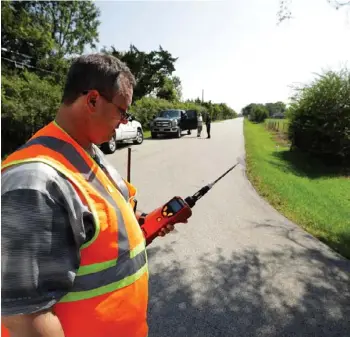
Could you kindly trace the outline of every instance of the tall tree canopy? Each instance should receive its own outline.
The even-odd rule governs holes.
[[[46,21],[50,23],[51,31],[50,29],[51,36],[55,43],[55,48],[53,52],[61,57],[68,55],[79,54],[83,53],[85,45],[96,49],[96,42],[98,42],[98,29],[100,22],[98,19],[100,15],[100,11],[92,1],[36,1],[32,2],[28,2],[29,11],[35,12],[39,13],[39,17],[43,26]]]
[[[178,101],[181,99],[182,93],[181,81],[179,77],[175,76],[167,78],[166,77],[163,84],[156,92],[156,96],[159,98],[165,99],[171,101]]]
[[[147,52],[138,50],[134,45],[130,45],[129,51],[118,51],[113,46],[110,50],[106,49],[102,51],[111,54],[126,63],[137,80],[137,85],[134,91],[135,100],[147,95],[154,93],[157,89],[162,88],[165,84],[166,78],[170,77],[175,70],[175,63],[177,58],[173,57],[169,52],[165,50],[160,46],[158,50]]]
[[[2,21],[1,23],[2,35],[1,39],[3,51],[6,58],[19,65],[21,64],[28,67],[42,67],[45,65],[55,71],[57,67],[57,63],[64,57],[83,53],[85,46],[95,47],[98,40],[98,32],[100,11],[92,1],[6,1],[1,3],[2,11],[1,15]],[[47,62],[50,57],[52,62]]]

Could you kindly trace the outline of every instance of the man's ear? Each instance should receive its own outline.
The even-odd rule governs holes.
[[[86,102],[88,106],[90,111],[92,112],[94,111],[96,107],[96,103],[100,96],[98,92],[99,91],[93,90],[87,94],[87,102]]]

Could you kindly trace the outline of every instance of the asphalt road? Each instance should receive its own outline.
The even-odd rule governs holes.
[[[196,204],[193,215],[188,224],[179,224],[174,232],[163,238],[157,238],[148,249],[150,268],[150,294],[149,311],[150,337],[283,336],[308,336],[313,337],[350,336],[350,263],[279,214],[259,197],[246,178],[242,167],[231,172]],[[139,209],[149,211],[159,206],[175,195],[186,196],[194,193],[203,185],[213,180],[235,162],[237,156],[244,156],[243,119],[235,120],[212,124],[212,140],[205,139],[205,128],[201,139],[197,139],[194,134],[180,139],[146,140],[139,146],[132,146],[132,169],[131,180],[139,190]],[[127,146],[107,157],[126,177]]]

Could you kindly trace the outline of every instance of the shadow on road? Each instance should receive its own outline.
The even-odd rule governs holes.
[[[350,247],[350,235],[347,233],[343,233],[339,236],[327,238],[323,237],[320,235],[316,238],[309,234],[305,232],[301,231],[299,227],[294,228],[290,226],[280,222],[276,223],[277,222],[271,220],[267,220],[263,223],[259,224],[252,222],[256,228],[264,227],[265,228],[271,228],[275,230],[288,239],[292,241],[302,247],[308,250],[308,247],[303,245],[300,241],[296,240],[295,236],[300,237],[301,235],[304,239],[315,241],[319,240],[332,248],[336,252],[339,254],[343,253],[344,258],[348,258],[349,270],[350,275],[350,252],[349,248],[345,250],[345,247]]]
[[[214,254],[201,257],[195,270],[188,271],[177,261],[170,258],[173,249],[170,245],[163,248],[148,248],[150,262],[158,254],[170,255],[167,264],[157,263],[152,264],[150,280],[150,299],[149,312],[150,336],[157,337],[169,336],[173,337],[260,336],[309,336],[316,337],[350,336],[349,264],[338,262],[316,250],[296,250],[286,247],[261,253],[253,249],[234,252],[228,259],[219,247]],[[309,265],[311,259],[315,269],[308,272],[308,277],[304,275],[302,264]],[[294,265],[290,274],[286,273],[289,263]],[[195,276],[190,282],[188,278],[192,272]],[[287,285],[290,284],[290,292],[286,292]],[[282,292],[281,281],[285,285]]]

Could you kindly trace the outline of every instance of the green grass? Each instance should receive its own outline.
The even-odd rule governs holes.
[[[143,131],[144,139],[152,138],[151,137],[151,131],[149,130],[145,130]]]
[[[245,119],[244,124],[244,130],[246,146],[247,173],[249,179],[257,190],[268,202],[289,219],[296,223],[344,256],[350,259],[350,177],[342,174],[340,169],[325,166],[317,160],[299,152],[291,152],[288,147],[281,145],[276,146],[276,138],[278,133],[271,133],[267,131],[263,124],[254,124]]]

